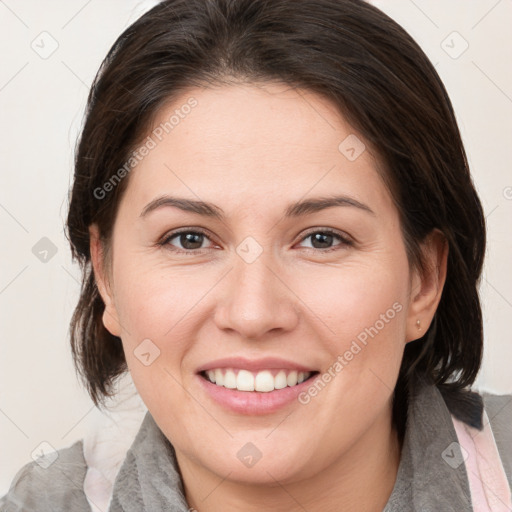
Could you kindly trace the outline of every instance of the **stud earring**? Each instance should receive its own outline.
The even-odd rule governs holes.
[[[419,319],[416,321],[416,325],[419,331],[420,329],[421,331],[421,323]]]

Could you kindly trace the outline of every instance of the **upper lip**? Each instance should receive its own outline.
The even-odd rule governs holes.
[[[305,372],[312,372],[316,370],[298,363],[280,358],[276,357],[268,357],[257,359],[248,359],[241,357],[231,357],[229,358],[216,359],[201,366],[197,369],[197,373],[218,368],[228,368],[245,369],[251,371],[257,371],[269,369],[284,369],[295,370]]]

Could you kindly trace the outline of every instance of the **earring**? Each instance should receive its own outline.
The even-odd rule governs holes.
[[[419,331],[420,329],[421,331],[421,323],[419,319],[416,321],[416,325]]]

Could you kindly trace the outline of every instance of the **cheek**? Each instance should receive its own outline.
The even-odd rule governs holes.
[[[116,276],[116,308],[130,344],[136,343],[145,338],[160,340],[167,338],[180,339],[175,333],[185,326],[194,315],[194,306],[214,283],[214,276],[205,272],[193,271],[192,266],[176,269],[162,264],[161,260],[156,262],[150,257],[136,257],[129,260],[119,258]],[[212,276],[212,283],[208,285],[208,276]]]
[[[178,420],[179,416],[191,410],[191,404],[188,395],[183,393],[182,362],[196,339],[192,331],[198,322],[196,305],[204,294],[204,289],[197,284],[198,278],[163,269],[151,265],[145,266],[141,261],[139,265],[126,266],[118,275],[116,289],[119,293],[116,303],[123,330],[122,342],[128,367],[140,396],[152,412],[163,411],[171,418]]]
[[[375,261],[354,261],[335,268],[331,267],[319,268],[309,273],[309,277],[294,280],[293,289],[317,318],[321,328],[334,339],[341,349],[348,338],[354,338],[376,324],[378,331],[400,330],[401,323],[405,325],[405,315],[399,313],[406,310],[406,304],[408,289],[408,268],[406,259],[402,262],[397,254],[398,264],[386,264],[376,258]]]
[[[333,446],[340,442],[340,432],[344,432],[345,440],[358,437],[388,405],[396,383],[405,345],[408,280],[408,263],[397,254],[396,265],[371,264],[347,266],[336,272],[331,272],[329,277],[317,275],[317,293],[309,295],[310,302],[305,299],[311,309],[319,312],[322,322],[316,322],[322,329],[316,340],[329,355],[319,377],[319,382],[314,382],[301,394],[300,401],[319,422],[330,425],[325,433],[326,445]],[[307,289],[305,283],[301,293],[306,293]]]
[[[366,404],[383,404],[388,400],[390,389],[394,388],[401,362],[406,336],[406,318],[409,274],[406,256],[397,253],[391,258],[368,260],[364,263],[360,260],[336,269],[327,268],[317,272],[314,281],[308,280],[297,291],[315,314],[309,317],[318,325],[317,341],[329,356],[322,373],[327,388],[324,392],[322,385],[309,390],[305,402],[321,394],[323,398],[318,402],[331,403],[334,409],[343,402],[349,410],[358,410]],[[366,412],[369,418],[375,412],[370,409]],[[317,414],[323,413],[318,409]]]
[[[116,309],[122,328],[122,342],[128,367],[139,393],[148,407],[152,408],[159,403],[169,401],[169,397],[174,397],[175,402],[181,395],[179,383],[182,379],[180,364],[195,337],[184,331],[190,328],[195,316],[194,304],[200,300],[201,291],[197,286],[197,277],[186,275],[150,264],[142,258],[118,258],[115,271]]]

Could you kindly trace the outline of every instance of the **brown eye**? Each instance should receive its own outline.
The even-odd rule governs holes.
[[[181,233],[172,238],[178,237],[179,241],[182,245],[184,249],[196,249],[201,248],[203,241],[204,235],[200,233],[189,232],[191,233]]]
[[[317,249],[327,251],[352,245],[352,242],[346,237],[332,230],[325,229],[311,232],[304,237],[302,241],[309,239],[311,240],[311,246],[307,249]]]
[[[180,253],[186,253],[197,254],[202,252],[204,242],[209,239],[207,235],[201,231],[187,230],[181,230],[183,231],[174,232],[165,237],[159,244],[173,251]]]

